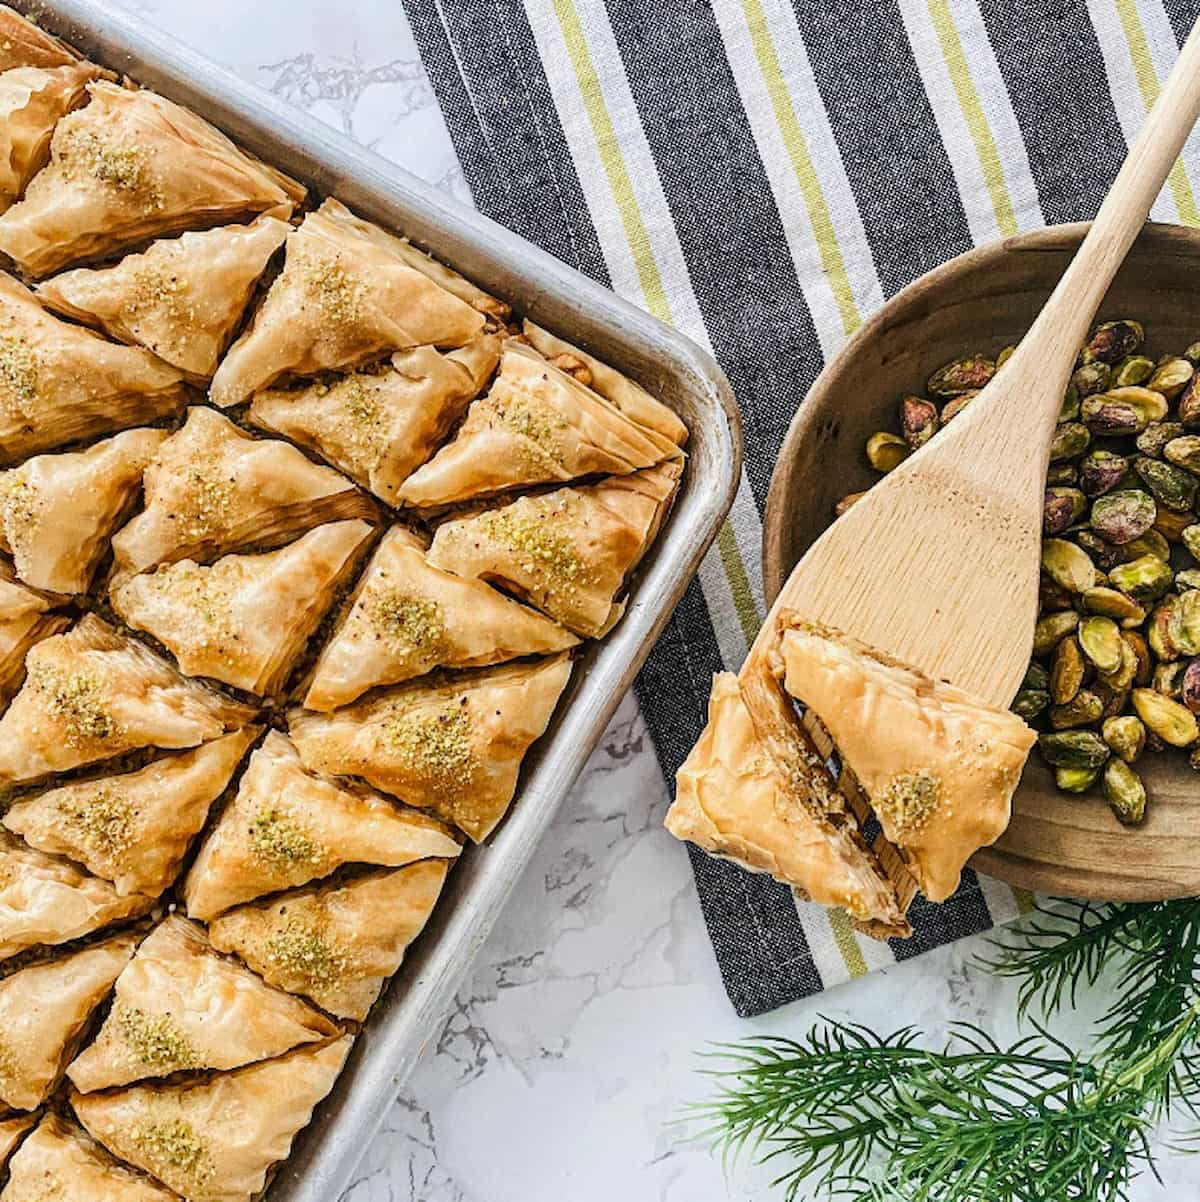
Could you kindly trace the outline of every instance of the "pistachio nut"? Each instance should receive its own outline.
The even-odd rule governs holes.
[[[1072,421],[1058,423],[1055,429],[1051,444],[1050,456],[1052,463],[1077,458],[1087,450],[1091,441],[1091,434],[1086,426]]]
[[[1152,611],[1147,629],[1147,639],[1152,652],[1161,662],[1170,662],[1180,657],[1181,652],[1174,640],[1172,630],[1174,613],[1178,599],[1176,594],[1168,594]]]
[[[1149,648],[1144,636],[1137,630],[1122,630],[1122,637],[1133,653],[1137,662],[1134,683],[1140,686],[1148,686],[1151,682],[1153,665]]]
[[[1080,410],[1081,420],[1092,435],[1103,437],[1118,437],[1137,434],[1144,429],[1147,423],[1142,417],[1140,409],[1134,405],[1111,400],[1108,394],[1099,394],[1083,400]]]
[[[1074,485],[1078,483],[1079,474],[1074,464],[1066,461],[1049,465],[1045,482],[1049,485]]]
[[[1123,593],[1110,587],[1105,586],[1088,589],[1080,597],[1085,610],[1111,618],[1123,624],[1138,626],[1145,620],[1146,614],[1145,609]]]
[[[1118,320],[1102,323],[1097,327],[1081,353],[1081,361],[1085,363],[1098,360],[1111,364],[1116,363],[1137,351],[1144,338],[1144,330],[1140,323],[1130,320]]]
[[[1140,603],[1152,602],[1164,595],[1170,589],[1173,578],[1173,573],[1168,563],[1154,555],[1144,555],[1136,559],[1116,566],[1109,571],[1110,584]]]
[[[1050,579],[1063,588],[1077,594],[1096,586],[1096,569],[1086,551],[1076,544],[1063,539],[1054,538],[1043,541],[1041,559],[1043,569]]]
[[[1190,473],[1171,464],[1151,459],[1145,456],[1138,456],[1134,462],[1134,470],[1159,505],[1169,510],[1180,512],[1192,510],[1196,499],[1197,479]]]
[[[1193,558],[1200,562],[1200,523],[1195,523],[1181,530],[1181,541],[1186,549]]]
[[[1050,698],[1055,705],[1064,705],[1074,699],[1083,684],[1086,663],[1078,641],[1075,637],[1066,637],[1059,642],[1054,651],[1049,679]]]
[[[1200,429],[1200,377],[1195,376],[1182,391],[1177,399],[1177,408],[1179,421],[1188,429]]]
[[[1119,628],[1111,618],[1096,615],[1086,618],[1080,623],[1077,641],[1083,653],[1099,672],[1106,675],[1117,672],[1122,663],[1122,650],[1125,645],[1120,636]]]
[[[1138,660],[1131,648],[1124,640],[1120,638],[1118,654],[1118,667],[1110,673],[1102,673],[1099,677],[1099,683],[1114,694],[1125,695],[1133,685],[1138,671]]]
[[[1194,376],[1194,366],[1184,357],[1168,357],[1159,362],[1145,386],[1149,389],[1158,392],[1168,399],[1172,399],[1178,395]]]
[[[1175,574],[1175,588],[1182,593],[1200,588],[1200,569],[1183,569]]]
[[[1186,434],[1171,440],[1163,448],[1162,455],[1170,462],[1194,474],[1200,474],[1200,434]]]
[[[1113,757],[1104,765],[1102,780],[1103,792],[1113,813],[1123,825],[1139,825],[1145,818],[1147,797],[1144,785],[1140,777],[1123,759]]]
[[[1186,432],[1183,424],[1175,421],[1159,421],[1150,423],[1137,437],[1135,441],[1138,452],[1153,458],[1161,457],[1165,446],[1174,439],[1183,436]]]
[[[1076,601],[1075,595],[1052,580],[1043,573],[1039,579],[1038,596],[1039,614],[1074,608]]]
[[[1129,562],[1144,555],[1150,555],[1169,563],[1171,552],[1167,539],[1156,529],[1152,529],[1119,548],[1121,562]]]
[[[1074,632],[1079,623],[1079,614],[1071,609],[1047,614],[1038,620],[1035,626],[1033,653],[1041,658],[1049,655],[1063,638]]]
[[[1120,489],[1095,498],[1089,519],[1092,530],[1107,542],[1118,546],[1131,542],[1151,529],[1157,514],[1157,507],[1153,498],[1147,493],[1139,489]]]
[[[1112,386],[1118,387],[1142,385],[1149,379],[1155,370],[1153,361],[1143,355],[1132,355],[1118,362],[1113,369]]]
[[[1090,497],[1097,497],[1115,489],[1125,480],[1129,469],[1128,460],[1123,456],[1104,449],[1093,449],[1084,457],[1079,467],[1079,485],[1083,493]]]
[[[1133,707],[1148,729],[1169,745],[1177,747],[1188,747],[1200,737],[1200,732],[1195,715],[1183,705],[1152,689],[1137,688],[1132,691]]]
[[[1046,669],[1035,661],[1031,661],[1028,666],[1020,688],[1027,690],[1046,690],[1049,686],[1049,674]]]
[[[1058,423],[1074,421],[1079,417],[1081,408],[1081,400],[1079,394],[1074,385],[1069,383],[1064,393],[1057,418]]]
[[[1049,721],[1052,728],[1058,731],[1094,725],[1103,716],[1105,707],[1104,700],[1094,691],[1087,689],[1080,689],[1070,701],[1062,705],[1052,706],[1049,712]]]
[[[1188,662],[1180,679],[1179,686],[1179,699],[1186,708],[1194,713],[1200,713],[1200,658],[1193,658]]]
[[[834,508],[834,513],[836,517],[840,517],[858,501],[867,494],[865,490],[848,494],[840,499],[836,504]]]
[[[1083,514],[1087,506],[1087,500],[1082,491],[1076,488],[1065,486],[1051,486],[1045,490],[1043,513],[1043,532],[1048,535],[1057,535],[1069,529]]]
[[[1166,418],[1169,408],[1167,400],[1160,392],[1136,385],[1109,389],[1104,395],[1112,403],[1131,406],[1139,411],[1141,430],[1153,422],[1159,422]]]
[[[1160,506],[1156,515],[1154,529],[1165,541],[1176,543],[1181,541],[1183,530],[1196,521],[1196,513],[1192,510],[1173,511]]]
[[[1106,391],[1113,382],[1113,368],[1100,360],[1079,366],[1071,376],[1070,383],[1080,400],[1092,395]]]
[[[1129,764],[1136,762],[1145,747],[1146,730],[1140,719],[1133,715],[1123,715],[1106,719],[1102,725],[1102,737],[1114,755]]]
[[[1057,768],[1088,768],[1099,769],[1109,757],[1109,748],[1095,732],[1078,730],[1039,734],[1038,744],[1043,756],[1050,765]]]
[[[1187,664],[1182,661],[1168,663],[1162,663],[1156,666],[1153,673],[1151,686],[1155,692],[1172,699],[1179,699],[1181,692],[1183,676],[1186,670]]]
[[[1055,780],[1056,786],[1060,791],[1077,794],[1085,793],[1094,785],[1100,774],[1100,768],[1075,768],[1063,767],[1055,769]]]
[[[866,455],[872,467],[881,472],[886,473],[895,469],[910,453],[909,447],[903,438],[885,431],[878,431],[870,436],[866,444]]]
[[[962,393],[948,401],[942,409],[940,419],[943,426],[950,422],[953,418],[963,411],[979,394],[980,390],[976,389]]]
[[[1026,721],[1030,721],[1047,708],[1050,703],[1050,695],[1046,690],[1024,689],[1018,691],[1010,707],[1011,711]]]
[[[1009,360],[1016,349],[1016,345],[1006,345],[998,354],[995,361],[997,370]]]
[[[908,446],[914,450],[925,444],[939,428],[938,408],[933,402],[923,398],[914,396],[905,396],[901,402],[900,410],[902,435]]]
[[[1087,527],[1077,531],[1074,536],[1079,544],[1102,570],[1109,571],[1119,563],[1124,562],[1128,547],[1117,547],[1108,543]]]
[[[952,398],[967,392],[980,390],[989,382],[996,370],[995,362],[977,354],[953,360],[935,371],[927,383],[927,391],[936,397]]]
[[[1200,594],[1195,591],[1187,591],[1175,597],[1169,617],[1169,630],[1171,642],[1184,657],[1200,656]]]

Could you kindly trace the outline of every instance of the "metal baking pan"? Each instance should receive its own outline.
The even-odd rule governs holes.
[[[728,383],[713,360],[693,343],[545,253],[403,170],[233,75],[105,0],[7,0],[100,63],[191,107],[251,151],[326,195],[334,194],[361,214],[406,235],[536,321],[630,374],[677,411],[691,430],[683,487],[667,524],[636,577],[626,614],[609,637],[583,655],[549,732],[529,754],[514,808],[486,846],[468,849],[450,875],[441,902],[360,1036],[343,1075],[267,1191],[268,1202],[334,1202],[349,1184],[361,1156],[427,1041],[439,1032],[459,985],[507,897],[713,539],[733,499],[740,471],[741,431]]]

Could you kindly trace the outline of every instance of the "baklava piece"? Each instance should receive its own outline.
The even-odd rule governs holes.
[[[180,373],[142,349],[115,345],[89,330],[59,319],[45,310],[26,287],[0,271],[0,465],[8,465],[30,455],[117,430],[173,416],[186,406],[187,396]]]
[[[0,1120],[0,1173],[8,1165],[14,1153],[21,1144],[23,1139],[39,1120],[37,1114],[18,1114]],[[0,1190],[0,1202],[7,1196]]]
[[[0,71],[7,71],[14,68],[31,66],[49,68],[72,64],[80,58],[75,50],[28,20],[7,5],[0,5]]]
[[[286,390],[269,390],[256,395],[247,416],[252,423],[290,438],[310,448],[389,504],[396,504],[399,489],[409,475],[429,458],[471,401],[485,387],[498,362],[500,341],[497,335],[485,334],[446,354],[427,346],[395,353],[389,361],[347,375],[325,379]]]
[[[193,747],[246,724],[256,711],[232,701],[197,682],[188,680],[143,644],[120,633],[95,614],[87,614],[67,633],[43,640],[28,653],[26,681],[0,720],[0,783],[26,783],[143,748],[179,749]]]
[[[322,1041],[338,1032],[332,1022],[301,1000],[265,984],[258,976],[214,951],[200,927],[174,915],[159,925],[143,942],[116,982],[114,1005],[93,1042],[71,1063],[66,1073],[77,1090],[87,1093],[183,1071],[228,1070],[275,1058],[303,1044]]]
[[[211,922],[210,938],[217,949],[236,954],[272,985],[310,998],[325,1010],[345,1019],[364,1020],[389,977],[399,968],[407,948],[423,928],[438,899],[450,862],[445,860],[426,860],[397,869],[370,872],[348,880],[319,885],[236,908]]]
[[[406,684],[375,692],[356,703],[324,715],[298,709],[288,712],[289,731],[304,764],[312,771],[358,776],[415,807],[431,809],[480,843],[502,818],[513,798],[522,761],[529,747],[544,733],[572,671],[569,655],[560,656],[458,676]]]
[[[175,881],[191,843],[200,832],[215,801],[223,794],[259,728],[249,726],[189,751],[162,757],[133,772],[73,782],[17,801],[4,813],[3,824],[41,851],[68,857],[99,877],[112,882],[120,895],[142,894],[156,898]]]
[[[15,574],[8,561],[0,560],[0,711],[19,690],[25,678],[27,655],[31,648],[42,640],[66,630],[71,620],[65,615],[52,612],[56,601],[24,586],[15,579]]]
[[[295,1135],[310,1122],[313,1109],[331,1089],[351,1048],[352,1037],[345,1036],[318,1047],[305,1047],[286,1056],[199,1081],[173,1085],[143,1085],[110,1092],[72,1095],[71,1106],[90,1134],[118,1156],[149,1173],[191,1202],[249,1202],[263,1191],[270,1169],[288,1156]]]
[[[119,342],[138,344],[194,379],[210,378],[236,329],[261,275],[291,227],[279,218],[265,213],[248,225],[231,225],[157,241],[141,254],[131,254],[112,267],[75,269],[45,281],[37,290],[38,298],[49,308],[100,329]]]
[[[609,631],[624,611],[624,602],[616,600],[629,575],[657,535],[677,488],[682,466],[677,459],[631,475],[611,477],[594,484],[521,497],[507,505],[447,521],[437,528],[428,557],[430,564],[459,575],[493,582],[523,598],[574,632],[587,637],[600,637]]]
[[[407,811],[368,790],[319,776],[305,769],[294,745],[282,734],[272,731],[251,757],[235,797],[206,838],[184,884],[183,895],[189,916],[206,921],[227,909],[272,892],[292,888],[328,875],[346,863],[397,867],[430,857],[454,858],[461,847],[441,824],[416,811]]]
[[[61,1079],[63,1070],[92,1015],[107,996],[133,954],[138,937],[127,933],[60,958],[21,969],[0,980],[0,1100],[15,1109],[32,1110],[47,1100]]]
[[[160,564],[190,559],[206,563],[232,551],[277,547],[315,526],[345,518],[369,518],[375,514],[374,504],[349,481],[332,469],[311,463],[299,449],[279,440],[254,438],[212,409],[197,406],[189,411],[185,426],[164,443],[144,474],[145,507],[112,540],[118,582]]]
[[[390,236],[374,237],[368,224],[360,221],[335,200],[327,200],[317,211],[307,214],[301,226],[288,236],[285,264],[245,333],[232,346],[213,378],[210,397],[221,408],[239,404],[282,378],[314,376],[324,372],[354,368],[394,351],[428,345],[441,348],[461,347],[484,331],[485,319],[481,313],[406,260]]]
[[[289,211],[304,198],[304,189],[277,171],[250,157],[199,116],[150,91],[124,88],[103,80],[89,84],[90,103],[59,121],[50,144],[50,161],[29,183],[23,199],[0,216],[0,248],[30,276],[41,277],[72,264],[111,255],[127,247],[167,234],[217,225],[270,210]]]
[[[358,562],[373,528],[359,519],[319,526],[284,548],[257,555],[228,555],[207,566],[185,559],[133,577],[112,590],[113,610],[132,628],[148,632],[174,655],[181,669],[190,676],[209,677],[256,695],[276,694]]]
[[[412,532],[397,525],[384,536],[356,589],[352,604],[319,657],[303,704],[311,709],[326,711],[351,703],[372,687],[401,683],[440,667],[466,668],[487,666],[525,656],[550,654],[574,646],[579,640],[553,621],[525,607],[479,581],[456,576],[428,564],[424,542]]]
[[[512,340],[505,345],[498,374],[489,391],[473,403],[453,440],[410,476],[398,493],[401,502],[421,507],[451,504],[520,487],[546,483],[563,483],[592,474],[624,475],[682,455],[677,444],[656,431],[640,426],[610,402],[546,360],[528,346]]]
[[[40,455],[0,474],[0,549],[13,555],[17,577],[33,587],[65,594],[86,593],[113,534],[126,518],[140,493],[143,470],[153,459],[167,435],[166,431],[145,428],[125,431],[80,451]]]

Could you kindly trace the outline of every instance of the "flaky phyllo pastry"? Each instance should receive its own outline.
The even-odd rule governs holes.
[[[320,526],[280,549],[255,555],[228,555],[207,566],[186,559],[131,578],[111,590],[113,610],[132,628],[148,632],[174,655],[181,669],[190,676],[207,676],[254,694],[269,695],[278,690],[353,568],[372,533],[372,526],[357,519]]]
[[[500,338],[486,333],[445,354],[428,345],[394,353],[389,360],[361,370],[288,389],[266,390],[255,397],[248,414],[251,423],[293,439],[318,453],[389,504],[396,504],[401,485],[435,450],[466,407],[488,382],[499,359]]]
[[[89,84],[90,103],[60,120],[51,139],[49,164],[30,181],[23,198],[0,217],[0,249],[31,276],[40,277],[79,261],[99,258],[140,242],[174,232],[210,226],[282,207],[286,212],[304,197],[304,190],[278,172],[245,154],[207,122],[153,92],[127,89],[103,80]]]
[[[290,229],[286,221],[266,213],[247,225],[237,224],[204,231],[189,231],[176,238],[159,240],[140,254],[129,255],[113,266],[76,269],[51,278],[37,288],[38,299],[57,312],[100,329],[118,341],[140,345],[194,379],[211,377],[245,310],[257,282]]]
[[[47,1099],[61,1078],[62,1072],[93,1013],[108,994],[134,952],[138,937],[127,934],[91,945],[61,958],[25,967],[0,980],[0,1098],[6,1105],[23,1110],[32,1110]]]
[[[6,832],[0,832],[0,960],[12,956],[25,949],[40,946],[55,946],[69,942],[121,920],[139,917],[152,910],[154,899],[139,894],[120,896],[111,883],[89,875],[65,860],[33,850]]]
[[[508,598],[486,584],[438,569],[427,562],[424,540],[399,525],[385,535],[360,580],[349,608],[320,655],[303,704],[310,709],[326,711],[348,704],[373,687],[399,683],[441,667],[463,668],[485,666],[524,656],[549,654],[574,646],[579,640],[556,623]]]
[[[334,470],[312,463],[296,447],[276,439],[256,439],[210,408],[192,407],[184,427],[165,441],[143,475],[145,508],[111,540],[118,580],[163,563],[189,559],[207,563],[229,552],[279,546],[310,528],[341,518],[374,516],[374,506],[352,483]]]
[[[8,465],[35,453],[178,413],[187,401],[180,373],[140,348],[117,346],[76,325],[62,321],[43,309],[31,292],[12,277],[0,272],[0,465]]]
[[[428,345],[445,348],[460,347],[483,332],[485,316],[399,252],[395,239],[357,219],[337,201],[328,200],[288,237],[285,265],[248,329],[229,351],[213,379],[210,396],[221,407],[238,404],[282,378],[353,368],[393,351]]]
[[[441,824],[413,810],[407,810],[367,789],[329,779],[306,769],[290,740],[272,731],[251,757],[234,798],[206,838],[184,884],[183,894],[189,916],[205,921],[242,902],[325,877],[347,863],[397,867],[430,857],[453,858],[459,854],[459,844]]]
[[[139,893],[157,897],[175,881],[191,842],[201,830],[215,801],[221,796],[260,728],[248,726],[191,750],[161,757],[134,771],[76,781],[19,800],[4,813],[3,824],[37,849],[70,858],[97,876],[112,882],[120,895]]]
[[[0,5],[0,72],[24,66],[55,67],[73,63],[81,57],[75,50],[20,15],[7,5]]]
[[[18,690],[25,677],[25,663],[28,652],[39,641],[65,629],[71,621],[66,615],[54,612],[55,598],[45,596],[17,582],[13,569],[7,561],[0,559],[0,709],[4,706]]]
[[[631,572],[655,538],[673,498],[683,466],[677,459],[631,475],[611,477],[594,484],[522,497],[502,507],[451,520],[438,527],[427,559],[432,565],[460,575],[490,581],[524,599],[579,635],[598,638],[612,628],[625,608],[617,598]]]
[[[171,1202],[179,1202],[178,1195],[122,1165],[80,1129],[49,1112],[12,1158],[8,1183],[0,1195],[0,1202]]]
[[[364,1020],[386,981],[399,967],[407,947],[420,932],[437,902],[450,863],[445,860],[430,859],[393,870],[380,870],[295,891],[234,909],[211,922],[210,935],[214,947],[237,955],[272,985],[310,997],[327,1011],[345,1019]]]
[[[83,593],[88,589],[96,568],[108,549],[110,537],[125,519],[140,493],[143,471],[168,435],[165,431],[145,428],[126,431],[82,450],[37,456],[8,471],[0,472],[0,549],[13,556],[17,577],[33,587],[66,594]]]
[[[325,715],[298,709],[288,712],[289,732],[306,767],[313,771],[356,776],[416,807],[430,808],[479,843],[493,830],[512,800],[522,760],[530,745],[544,733],[572,670],[569,656],[562,654],[546,659],[392,687],[372,693],[360,701]]]
[[[338,1030],[326,1017],[299,999],[268,985],[259,977],[213,950],[200,927],[180,917],[169,917],[145,939],[117,981],[113,1006],[94,1041],[70,1064],[67,1073],[75,1088],[85,1093],[184,1071],[226,1070],[276,1057],[302,1044],[325,1040]]]
[[[70,631],[39,642],[28,654],[26,681],[0,720],[0,782],[23,783],[144,748],[190,748],[243,725],[255,712],[182,675],[142,643],[118,631],[94,614],[87,614]]]
[[[16,1114],[0,1120],[0,1171],[4,1171],[12,1156],[27,1134],[39,1120],[37,1114]],[[0,1191],[0,1200],[5,1197],[4,1191]]]
[[[546,360],[528,345],[512,340],[506,344],[497,377],[488,392],[473,403],[453,440],[410,476],[398,493],[404,503],[416,506],[438,506],[530,485],[567,482],[588,475],[629,473],[680,456],[679,446],[656,430],[640,426],[610,402]]]
[[[315,1105],[329,1092],[350,1050],[350,1035],[322,1045],[306,1046],[283,1057],[200,1080],[170,1085],[147,1085],[91,1094],[72,1093],[71,1106],[91,1135],[124,1160],[147,1171],[191,1202],[248,1202],[263,1189],[270,1168],[288,1155],[294,1136],[308,1123]]]

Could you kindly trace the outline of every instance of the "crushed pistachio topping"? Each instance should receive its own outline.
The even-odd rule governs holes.
[[[560,457],[558,450],[559,435],[568,428],[567,422],[550,406],[520,392],[509,390],[503,393],[492,393],[484,402],[501,425],[527,440],[528,444],[524,449],[532,459],[558,461]]]
[[[443,643],[446,632],[441,605],[430,598],[397,587],[372,590],[364,599],[363,612],[368,619],[372,631],[399,654],[418,652],[435,655]]]
[[[206,1144],[186,1119],[175,1118],[157,1122],[146,1122],[137,1127],[132,1134],[133,1144],[145,1154],[151,1163],[149,1167],[159,1175],[158,1166],[167,1166],[192,1183],[201,1185],[210,1180],[214,1172],[212,1161]]]
[[[179,632],[181,642],[190,647],[207,649],[231,661],[241,639],[241,634],[232,621],[232,605],[234,593],[233,569],[238,565],[228,562],[205,568],[187,561],[160,567],[147,580],[147,586],[171,607],[182,605],[195,620]]]
[[[110,126],[103,137],[94,130],[78,127],[63,130],[55,142],[54,151],[63,172],[68,178],[82,176],[107,184],[115,189],[139,197],[149,209],[161,209],[165,202],[151,169],[152,155],[146,146],[121,139],[119,127]]]
[[[40,363],[37,351],[22,337],[9,335],[0,336],[0,389],[7,407],[22,411],[37,400],[39,387],[39,375]]]
[[[264,859],[281,866],[318,861],[321,857],[321,851],[299,824],[287,815],[274,808],[262,807],[250,822],[249,831],[250,839],[255,852]]]
[[[117,857],[127,852],[134,840],[137,812],[127,797],[108,785],[102,785],[93,792],[68,801],[61,810],[64,821],[84,847],[96,853]]]
[[[340,261],[340,256],[325,258],[309,255],[302,264],[303,281],[324,314],[338,324],[348,324],[360,319],[364,297],[364,290],[361,283]]]
[[[555,531],[549,517],[518,513],[510,509],[490,511],[479,517],[479,529],[488,537],[502,543],[527,559],[525,569],[547,578],[547,584],[559,591],[568,591],[587,580],[588,568],[570,539]]]
[[[940,777],[926,770],[899,774],[892,778],[882,796],[874,805],[878,816],[896,831],[907,833],[919,830],[937,810],[942,796],[942,787]]]
[[[123,1041],[141,1064],[161,1072],[169,1072],[196,1067],[196,1054],[190,1042],[169,1015],[148,1013],[138,1008],[118,1004],[114,1012],[117,1028]]]
[[[313,924],[301,920],[285,921],[285,925],[266,940],[263,950],[264,958],[276,969],[294,980],[309,986],[335,981],[344,975],[348,966],[345,955],[330,945]]]
[[[0,1038],[0,1081],[8,1083],[13,1082],[21,1076],[20,1060],[12,1046],[6,1039]]]
[[[30,673],[30,685],[44,696],[47,711],[60,721],[65,739],[72,746],[115,739],[120,732],[120,727],[107,708],[103,678],[97,673],[88,671],[64,672],[42,665],[36,665]]]
[[[178,524],[179,533],[187,538],[199,539],[227,526],[235,495],[235,478],[222,469],[218,463],[202,461],[185,466],[181,474],[182,488],[172,516]]]
[[[3,523],[5,533],[10,544],[21,541],[22,535],[27,535],[40,516],[44,501],[43,496],[29,484],[22,467],[0,474],[0,519]]]
[[[471,719],[464,699],[449,702],[435,709],[407,709],[399,702],[383,723],[383,740],[391,754],[410,771],[440,795],[458,795],[468,788],[476,775],[477,765],[471,742]]]
[[[187,282],[165,264],[157,262],[147,262],[132,274],[126,299],[127,312],[136,318],[155,311],[165,311],[170,318],[177,320],[186,320],[195,316],[194,311],[189,301]]]

